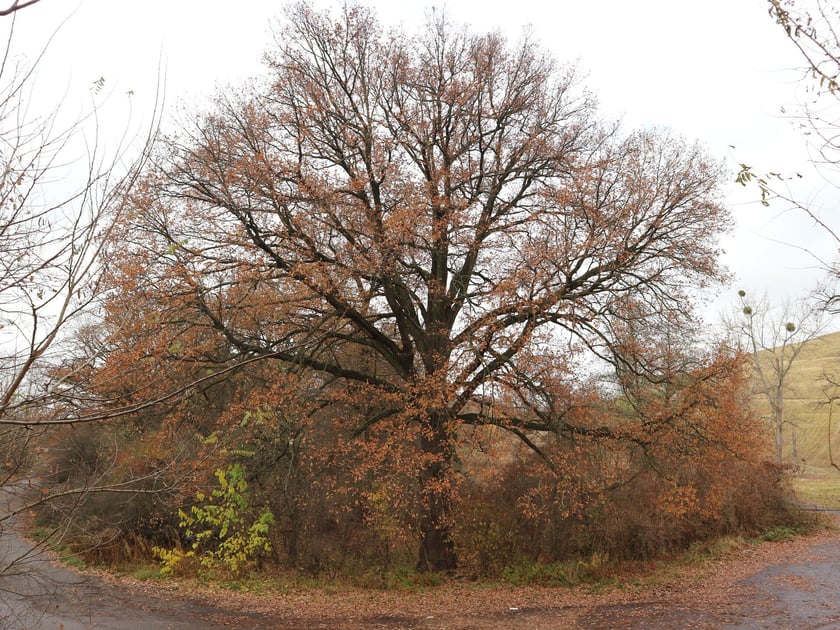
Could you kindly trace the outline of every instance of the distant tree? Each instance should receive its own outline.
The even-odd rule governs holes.
[[[804,299],[796,302],[786,301],[774,308],[766,295],[756,301],[750,300],[744,291],[738,291],[742,309],[727,321],[728,328],[736,332],[737,342],[750,356],[754,375],[755,389],[766,402],[770,410],[770,421],[773,429],[776,463],[783,463],[783,440],[785,425],[790,428],[792,461],[798,464],[796,423],[785,414],[785,397],[790,388],[788,378],[796,361],[805,347],[815,342],[828,323],[819,301],[815,299]]]
[[[823,398],[819,401],[818,406],[828,406],[827,433],[827,451],[829,464],[840,472],[840,466],[834,460],[832,445],[833,434],[832,425],[834,404],[840,399],[840,380],[828,370],[824,370],[821,378]]]
[[[418,448],[414,474],[422,490],[419,568],[445,571],[457,565],[451,537],[451,496],[457,468],[456,440],[463,425],[499,425],[541,452],[536,433],[585,434],[593,429],[574,425],[559,397],[581,350],[624,364],[614,329],[634,318],[688,317],[686,294],[692,287],[721,279],[716,240],[730,218],[719,202],[720,167],[699,149],[658,130],[626,134],[596,120],[593,101],[578,90],[574,72],[559,67],[529,38],[512,47],[498,34],[474,35],[454,27],[438,14],[419,34],[385,33],[369,10],[349,4],[336,19],[302,4],[293,6],[269,56],[270,77],[240,96],[220,95],[215,108],[161,144],[159,166],[132,197],[130,223],[119,246],[126,283],[131,277],[179,301],[179,319],[160,314],[161,322],[212,329],[225,340],[218,352],[192,358],[213,363],[258,355],[319,373],[335,394],[346,391],[345,403],[373,401],[353,419],[357,439],[385,426]]]

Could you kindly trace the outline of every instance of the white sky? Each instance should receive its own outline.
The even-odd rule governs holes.
[[[765,0],[450,0],[445,5],[454,21],[470,24],[474,31],[502,30],[515,40],[528,25],[559,61],[575,62],[587,76],[586,87],[598,96],[605,117],[623,117],[626,129],[643,125],[663,125],[690,139],[697,139],[734,169],[739,161],[760,170],[806,173],[796,192],[808,200],[824,193],[825,183],[807,170],[807,152],[792,120],[779,112],[782,105],[790,112],[804,92],[794,69],[800,65],[799,57],[767,14]],[[127,111],[127,91],[131,89],[134,113],[148,112],[160,65],[166,77],[167,108],[180,102],[201,103],[202,95],[261,72],[261,54],[270,44],[271,19],[281,13],[283,3],[266,0],[45,0],[18,13],[14,49],[27,55],[37,51],[62,20],[67,20],[54,40],[38,75],[44,101],[51,105],[50,94],[85,94],[94,80],[104,76],[112,108]],[[800,215],[782,207],[768,209],[755,202],[758,192],[732,184],[727,190],[727,200],[739,226],[724,242],[725,261],[737,279],[714,308],[727,301],[740,287],[755,295],[768,290],[773,299],[804,294],[820,277],[812,256],[788,243],[809,249],[829,261],[835,256],[834,244]],[[385,24],[403,24],[409,30],[422,24],[428,3],[409,0],[369,0]],[[1,18],[0,27],[8,30],[9,18]],[[335,6],[322,0],[316,6]]]

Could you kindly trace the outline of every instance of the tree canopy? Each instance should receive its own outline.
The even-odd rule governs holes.
[[[449,569],[456,566],[449,521],[459,433],[466,426],[495,425],[514,433],[552,465],[536,434],[610,436],[615,429],[578,420],[571,400],[584,383],[576,372],[581,353],[598,356],[625,370],[654,379],[659,368],[647,353],[629,352],[628,335],[660,321],[680,326],[689,323],[692,290],[726,277],[718,262],[717,239],[731,219],[720,201],[721,167],[700,148],[659,129],[623,132],[618,125],[600,120],[594,100],[581,88],[573,68],[560,66],[528,37],[513,45],[497,33],[473,34],[436,13],[418,33],[387,31],[370,10],[350,4],[333,16],[301,3],[292,7],[267,56],[268,75],[236,92],[221,93],[208,113],[197,115],[159,145],[155,167],[132,195],[133,210],[114,247],[112,314],[114,335],[138,343],[154,327],[159,351],[185,362],[214,365],[260,356],[276,360],[287,370],[313,373],[332,405],[341,405],[351,432],[359,439],[383,427],[418,446],[414,469],[422,493],[420,568]]]

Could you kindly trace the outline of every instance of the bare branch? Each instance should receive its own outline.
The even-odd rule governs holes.
[[[30,6],[35,4],[41,0],[15,0],[12,4],[4,9],[0,9],[0,17],[7,16],[12,14],[22,9]]]

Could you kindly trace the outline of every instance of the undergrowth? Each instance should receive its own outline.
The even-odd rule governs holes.
[[[182,575],[176,579],[181,583],[211,586],[235,592],[262,593],[285,593],[302,590],[315,590],[325,594],[333,594],[347,587],[415,592],[444,587],[448,584],[469,582],[483,587],[501,583],[516,586],[537,586],[561,588],[583,587],[594,588],[643,588],[680,579],[687,567],[691,567],[692,575],[703,576],[703,567],[712,561],[724,558],[746,547],[789,540],[812,532],[817,524],[815,520],[798,525],[773,527],[754,537],[725,536],[696,543],[685,550],[665,558],[642,561],[613,560],[606,554],[593,554],[589,558],[549,563],[541,563],[525,560],[506,567],[498,578],[472,579],[468,576],[418,572],[410,565],[399,566],[387,571],[360,571],[351,575],[318,576],[303,572],[279,571],[269,568],[234,575],[208,574]],[[140,580],[158,580],[173,579],[160,570],[160,565],[141,563],[118,567],[116,573]],[[53,549],[62,563],[82,569],[85,563],[66,545],[54,545]],[[45,536],[43,531],[33,530],[33,538]]]

